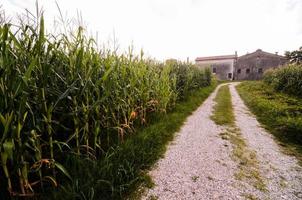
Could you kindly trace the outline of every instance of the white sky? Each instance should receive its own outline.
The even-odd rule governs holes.
[[[115,35],[122,50],[126,50],[129,45],[133,44],[136,50],[143,48],[147,55],[162,60],[169,58],[174,58],[185,60],[188,56],[192,62],[198,56],[204,56],[232,54],[237,50],[239,55],[254,51],[259,48],[265,51],[282,54],[287,50],[294,50],[302,46],[302,0],[178,0],[57,0],[63,13],[71,17],[77,17],[77,11],[81,12],[83,18],[87,25],[89,33],[98,33],[98,39],[105,44]],[[14,16],[16,12],[20,13],[26,8],[35,11],[35,0],[1,0],[0,4],[10,16]],[[59,13],[54,0],[39,0],[39,4],[43,7],[44,13],[48,27],[52,27],[54,17]]]

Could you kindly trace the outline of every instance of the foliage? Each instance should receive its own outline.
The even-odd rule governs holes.
[[[302,161],[302,102],[300,97],[290,96],[283,93],[277,92],[269,85],[263,82],[244,82],[237,86],[237,89],[241,97],[247,105],[257,117],[258,120],[268,128],[284,145],[288,145],[295,149],[291,152],[297,155]]]
[[[206,68],[204,72],[196,67],[196,66],[189,63],[178,62],[174,61],[167,62],[167,64],[172,68],[171,73],[172,75],[176,76],[176,91],[175,91],[178,95],[178,99],[182,99],[183,98],[187,95],[189,91],[205,86],[209,85],[211,81],[211,74],[210,69]]]
[[[129,153],[116,158],[124,168],[119,168],[118,163],[112,164],[110,159],[112,152],[119,151],[119,145],[129,143],[125,138],[134,135],[136,129],[147,124],[151,117],[164,114],[167,110],[175,108],[176,100],[188,94],[193,90],[209,85],[211,80],[211,73],[202,71],[190,64],[178,63],[174,65],[165,65],[143,57],[143,51],[140,56],[134,56],[131,48],[127,54],[119,55],[115,52],[104,49],[100,51],[97,44],[93,39],[86,36],[83,28],[79,27],[77,31],[71,34],[47,35],[44,28],[43,16],[41,16],[34,25],[26,24],[22,22],[16,26],[6,23],[0,25],[0,148],[1,155],[0,188],[1,199],[5,199],[7,194],[5,187],[11,196],[32,196],[44,191],[50,190],[50,185],[57,186],[62,182],[71,182],[74,189],[82,184],[81,180],[69,180],[76,176],[73,171],[81,175],[98,163],[99,177],[98,183],[107,185],[104,189],[115,195],[125,191],[126,186],[120,185],[116,188],[101,179],[108,168],[115,178],[111,180],[116,186],[120,183],[131,184],[135,179],[127,179],[123,173],[132,173],[130,168],[137,160],[128,160],[127,155],[139,154],[140,149],[133,143],[128,147]],[[80,165],[73,166],[74,162],[80,162],[84,159],[83,166],[88,165],[89,169],[71,169]],[[181,74],[178,66],[182,66],[185,72]],[[89,196],[93,196],[94,191],[89,189]],[[180,82],[185,75],[185,83]],[[71,158],[70,162],[65,158]],[[152,136],[144,135],[149,138]]]
[[[289,63],[296,64],[302,64],[302,47],[301,47],[297,50],[295,50],[291,52],[290,51],[286,51],[285,54],[286,57],[289,62]]]
[[[290,65],[283,67],[266,71],[264,75],[264,81],[268,84],[272,86],[275,90],[298,96],[302,96],[302,66],[300,65]]]
[[[173,139],[174,134],[183,124],[187,116],[191,114],[209,95],[214,90],[216,85],[214,84],[211,86],[199,89],[190,94],[184,101],[177,103],[174,110],[166,114],[161,114],[151,121],[149,126],[139,129],[136,134],[128,138],[124,143],[117,147],[109,150],[106,155],[96,162],[92,162],[84,158],[81,159],[69,157],[66,161],[71,168],[70,170],[74,179],[74,182],[69,182],[62,187],[58,192],[54,192],[50,198],[55,199],[120,199],[128,195],[131,191],[135,190],[139,184],[145,185],[149,185],[150,181],[145,173],[162,155],[165,151],[165,146],[169,141]],[[89,198],[93,192],[93,197]]]

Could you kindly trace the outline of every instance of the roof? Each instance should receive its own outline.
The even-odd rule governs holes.
[[[234,59],[238,56],[234,55],[220,55],[222,56],[218,56],[202,57],[198,57],[194,60],[197,61],[202,61],[217,60],[223,60],[230,59]]]
[[[250,53],[245,54],[247,55],[243,55],[239,57],[238,58],[238,59],[243,58],[247,58],[255,55],[259,56],[261,55],[265,55],[273,57],[277,57],[283,59],[281,58],[285,59],[285,57],[281,55],[271,53],[263,51],[260,49],[255,50],[257,51]]]

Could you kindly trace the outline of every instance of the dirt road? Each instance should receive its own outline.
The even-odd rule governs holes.
[[[259,167],[259,175],[265,184],[265,190],[260,190],[248,181],[239,179],[236,175],[240,164],[233,157],[233,146],[229,141],[222,138],[221,135],[228,127],[216,125],[210,118],[215,104],[214,100],[219,86],[200,107],[191,115],[168,147],[164,157],[159,161],[150,173],[155,185],[152,189],[147,190],[142,199],[161,199],[165,200],[188,199],[274,199],[302,199],[302,168],[297,164],[297,160],[293,157],[284,154],[276,143],[272,136],[263,129],[242,101],[234,87],[237,83],[229,84],[232,99],[232,103],[236,121],[235,124],[250,151],[255,152],[255,156]]]

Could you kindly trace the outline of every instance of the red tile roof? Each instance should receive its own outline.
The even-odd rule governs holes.
[[[202,57],[198,57],[194,60],[197,61],[201,61],[216,60],[220,60],[231,59],[235,59],[236,57],[236,55],[221,55],[223,56],[218,56]]]

